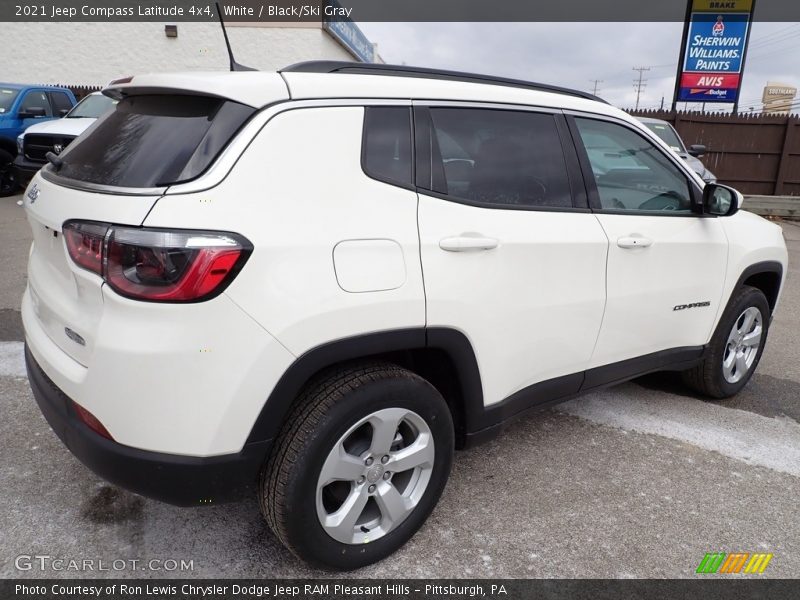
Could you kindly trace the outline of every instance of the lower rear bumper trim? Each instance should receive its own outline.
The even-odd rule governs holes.
[[[255,490],[260,469],[271,447],[271,440],[248,443],[240,453],[209,457],[191,457],[140,450],[101,437],[82,422],[75,413],[70,399],[49,379],[26,346],[25,359],[30,385],[38,405],[46,420],[64,444],[84,465],[109,482],[141,495],[178,506],[192,506],[234,501]]]

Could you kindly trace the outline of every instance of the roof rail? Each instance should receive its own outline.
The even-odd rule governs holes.
[[[307,61],[293,64],[283,68],[278,72],[287,73],[341,73],[395,76],[434,79],[522,88],[573,96],[606,103],[606,101],[587,92],[545,84],[515,79],[455,71],[400,65],[369,63],[358,63],[342,61]]]

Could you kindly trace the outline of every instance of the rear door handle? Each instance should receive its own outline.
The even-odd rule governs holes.
[[[617,240],[617,245],[621,248],[625,249],[646,248],[653,244],[653,240],[639,235],[630,235],[632,236],[622,237]]]
[[[493,238],[464,236],[456,236],[442,239],[439,243],[439,247],[443,250],[453,252],[477,251],[495,249],[498,245],[498,240]]]

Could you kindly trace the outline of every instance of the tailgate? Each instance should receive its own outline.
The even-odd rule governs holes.
[[[56,185],[36,175],[24,197],[24,207],[34,236],[28,266],[28,288],[37,322],[53,342],[72,359],[85,366],[89,366],[94,345],[97,328],[103,313],[102,280],[100,276],[76,265],[68,255],[62,231],[63,222],[73,219],[139,226],[159,196],[114,195],[78,190]]]

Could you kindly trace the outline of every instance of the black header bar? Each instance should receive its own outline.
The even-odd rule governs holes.
[[[226,22],[320,22],[326,20],[349,20],[357,22],[683,22],[685,15],[685,2],[672,0],[221,0]],[[204,0],[1,0],[0,5],[0,22],[166,22],[217,21],[215,2]],[[784,22],[800,21],[800,2],[793,0],[760,0],[753,20]],[[726,0],[718,0],[722,7]]]

